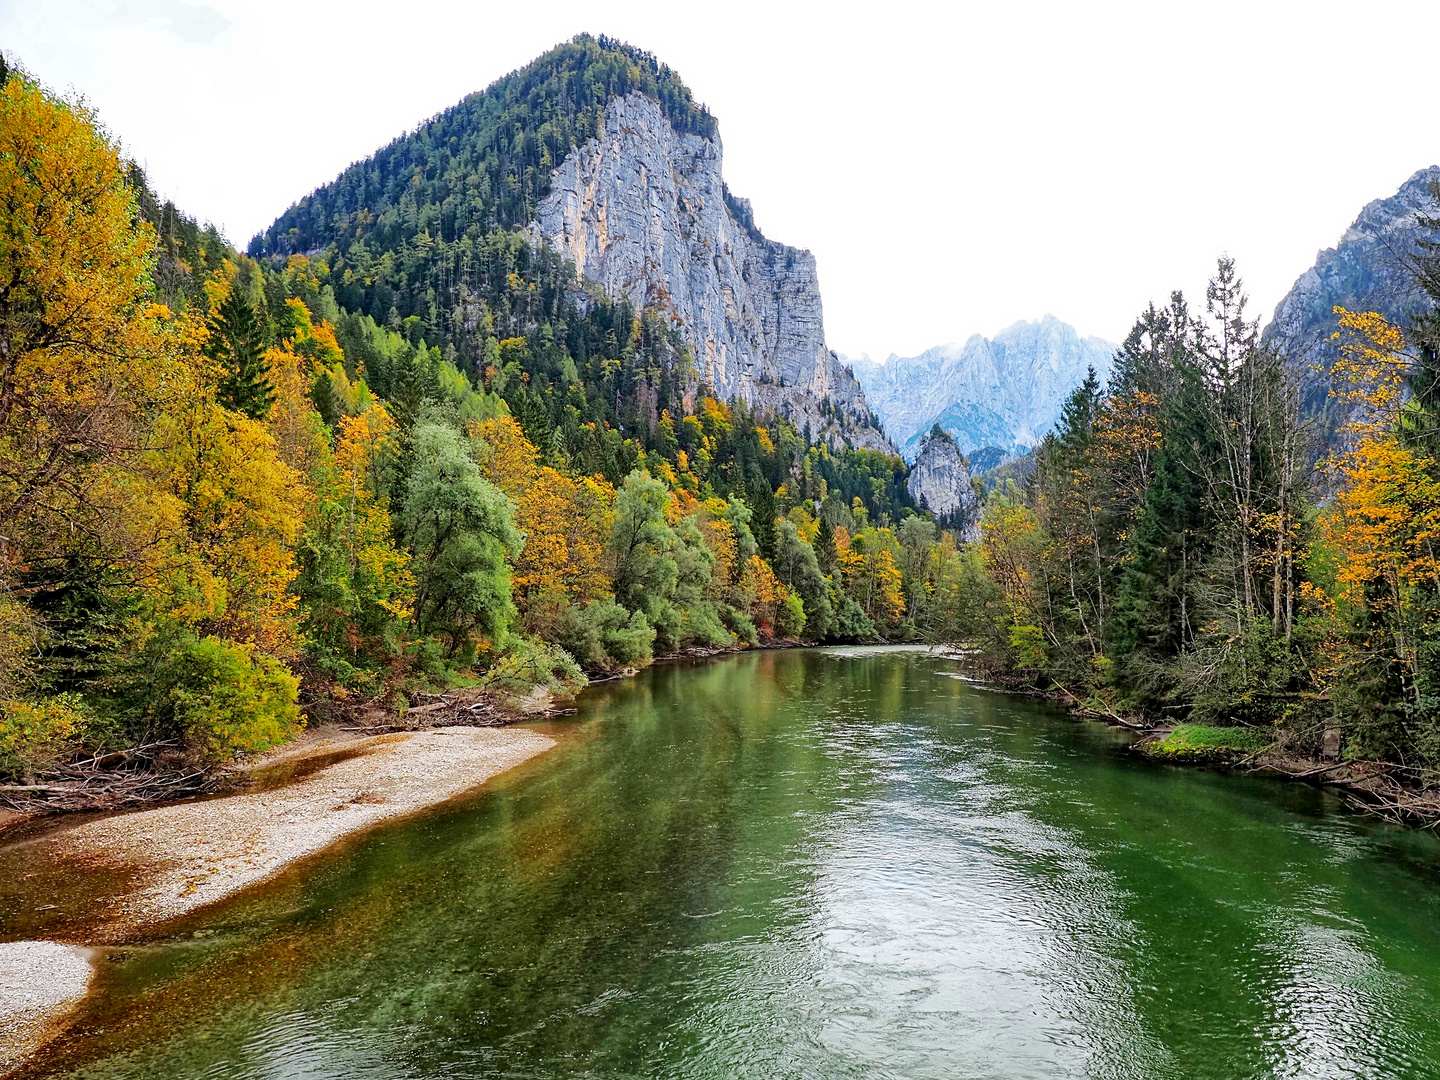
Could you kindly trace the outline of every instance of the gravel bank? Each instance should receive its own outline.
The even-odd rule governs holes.
[[[291,864],[379,822],[441,803],[551,747],[553,739],[526,729],[453,727],[375,736],[349,744],[357,754],[278,789],[168,806],[90,821],[54,836],[50,855],[62,864],[73,860],[88,866],[137,870],[133,887],[107,925],[96,926],[94,940],[114,940],[132,931],[197,910],[262,881]]]
[[[0,942],[0,1076],[6,1072],[43,1041],[53,1027],[82,999],[94,973],[84,950],[47,941]]]
[[[44,857],[34,863],[38,888],[88,870],[106,873],[119,890],[83,912],[59,936],[90,944],[119,943],[255,885],[304,858],[383,821],[422,810],[459,795],[555,745],[552,738],[526,729],[453,727],[330,741],[294,748],[269,760],[293,770],[295,778],[279,787],[94,819],[43,837]],[[57,1032],[64,1018],[85,995],[93,972],[85,949],[52,941],[0,942],[0,1078]]]

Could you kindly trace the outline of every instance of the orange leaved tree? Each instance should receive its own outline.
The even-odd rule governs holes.
[[[1347,445],[1330,462],[1339,487],[1322,519],[1312,562],[1314,575],[1327,587],[1325,597],[1312,591],[1312,606],[1327,624],[1325,680],[1356,754],[1387,756],[1420,750],[1429,759],[1440,755],[1440,732],[1432,731],[1434,644],[1440,636],[1440,461],[1404,436],[1406,412],[1414,407],[1405,394],[1412,363],[1403,332],[1376,313],[1338,310],[1342,356],[1332,371],[1340,384],[1335,393],[1351,405],[1351,416],[1343,432]]]

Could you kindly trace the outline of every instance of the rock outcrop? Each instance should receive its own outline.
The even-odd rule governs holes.
[[[852,361],[853,370],[886,431],[909,459],[919,452],[922,438],[935,424],[952,433],[964,453],[991,446],[1007,453],[1035,446],[1056,421],[1065,400],[1093,366],[1102,381],[1108,376],[1116,345],[1098,338],[1081,338],[1071,326],[1049,315],[1036,322],[1018,322],[988,339],[975,334],[962,345],[944,345],[910,358],[892,356],[882,364],[865,359]]]
[[[945,524],[960,527],[968,534],[973,532],[977,523],[978,496],[973,486],[969,463],[949,433],[936,426],[922,438],[907,480],[909,493],[917,505],[927,509]]]
[[[876,422],[858,382],[826,344],[814,255],[765,238],[754,225],[748,203],[729,195],[721,175],[722,149],[718,138],[676,132],[655,100],[634,91],[612,101],[606,109],[604,134],[574,149],[554,171],[550,193],[540,204],[530,230],[536,239],[551,244],[574,262],[578,272],[612,296],[669,314],[692,351],[697,376],[722,397],[777,411],[830,442],[895,452]]]
[[[1338,344],[1331,339],[1338,326],[1333,307],[1376,311],[1400,323],[1429,305],[1423,294],[1415,285],[1403,262],[1423,233],[1419,218],[1440,214],[1429,187],[1440,179],[1440,167],[1433,166],[1416,172],[1392,197],[1368,203],[1334,248],[1319,251],[1314,266],[1303,274],[1279,304],[1262,337],[1281,351],[1301,377],[1307,412],[1322,417],[1322,436],[1332,436],[1346,415],[1343,405],[1329,397],[1329,371],[1338,356]]]

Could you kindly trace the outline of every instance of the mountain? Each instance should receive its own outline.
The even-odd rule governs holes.
[[[964,453],[991,446],[1005,451],[1034,446],[1057,420],[1063,402],[1092,365],[1103,380],[1108,374],[1116,345],[1096,337],[1081,338],[1071,326],[1049,315],[1036,322],[1019,321],[989,339],[975,334],[964,343],[939,346],[912,358],[892,356],[881,364],[864,357],[848,362],[890,437],[910,459],[919,451],[920,438],[936,425],[951,433]]]
[[[1417,171],[1393,196],[1368,203],[1334,247],[1318,252],[1314,266],[1305,272],[1281,301],[1263,335],[1265,341],[1279,349],[1303,375],[1306,411],[1321,417],[1324,435],[1330,435],[1343,420],[1343,406],[1328,397],[1330,369],[1338,355],[1337,344],[1331,339],[1337,328],[1334,306],[1357,310],[1374,310],[1403,325],[1407,319],[1428,305],[1403,262],[1424,232],[1419,218],[1437,214],[1437,205],[1429,189],[1440,180],[1440,167],[1433,166]]]
[[[923,436],[907,480],[908,489],[917,506],[930,510],[935,517],[948,525],[956,525],[970,534],[976,524],[979,497],[973,485],[970,465],[949,433],[936,426]]]
[[[421,125],[295,205],[250,245],[255,257],[323,256],[343,306],[415,331],[454,350],[457,364],[478,376],[491,367],[498,334],[530,335],[536,313],[514,312],[527,298],[507,295],[507,258],[522,271],[538,261],[549,290],[540,297],[554,331],[589,318],[595,306],[622,304],[647,318],[656,377],[635,405],[631,422],[656,427],[664,410],[678,417],[705,385],[723,398],[778,412],[832,445],[891,451],[855,379],[826,344],[815,260],[811,253],[769,240],[757,229],[748,203],[731,195],[723,182],[719,126],[670,69],[630,46],[582,35]],[[597,341],[565,343],[581,382],[589,356],[618,332],[608,316]],[[579,279],[565,280],[568,267],[544,267],[547,252],[572,265]],[[551,385],[570,377],[561,363]],[[609,351],[626,352],[619,339]]]
[[[574,150],[557,168],[531,227],[532,235],[560,250],[586,278],[640,308],[659,308],[674,321],[692,351],[699,377],[728,400],[739,398],[781,413],[819,433],[828,424],[820,408],[825,401],[842,415],[851,443],[877,449],[886,448],[858,383],[826,344],[814,255],[767,239],[755,226],[748,202],[731,197],[722,179],[720,137],[677,132],[653,99],[635,91],[608,104],[602,134]]]

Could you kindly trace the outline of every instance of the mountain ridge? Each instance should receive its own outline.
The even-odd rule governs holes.
[[[925,434],[937,424],[955,438],[962,453],[993,446],[1007,452],[1036,445],[1057,419],[1062,403],[1092,365],[1103,380],[1108,375],[1116,345],[1096,337],[1081,337],[1073,327],[1048,314],[1037,320],[1019,320],[988,338],[976,332],[964,341],[934,347],[913,357],[890,356],[882,363],[863,358],[844,358],[866,392],[867,402],[907,459],[913,459]]]
[[[1340,352],[1332,337],[1339,325],[1333,310],[1337,305],[1352,310],[1374,310],[1402,326],[1411,316],[1430,307],[1405,264],[1421,237],[1420,217],[1440,213],[1430,185],[1440,182],[1440,165],[1418,169],[1392,195],[1368,202],[1333,247],[1320,249],[1312,266],[1303,272],[1279,303],[1261,338],[1284,353],[1300,376],[1306,411],[1321,419],[1322,437],[1332,437],[1347,414],[1343,403],[1329,396],[1329,372]]]

